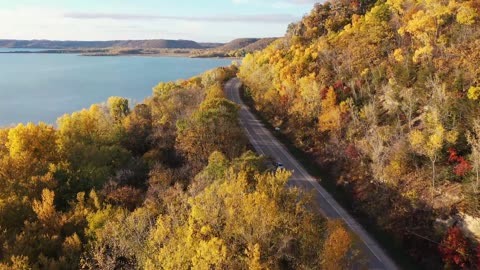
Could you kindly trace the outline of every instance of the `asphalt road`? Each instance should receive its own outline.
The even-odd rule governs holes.
[[[359,247],[367,258],[369,269],[382,269],[389,270],[398,268],[393,261],[377,243],[347,211],[343,209],[325,189],[318,184],[317,180],[308,173],[304,168],[289,152],[263,125],[251,112],[247,106],[241,100],[239,91],[241,83],[236,77],[225,84],[225,89],[227,97],[241,106],[240,117],[240,122],[244,129],[248,138],[255,149],[257,153],[272,157],[278,162],[283,163],[286,169],[293,171],[293,175],[289,181],[289,185],[299,187],[307,191],[314,191],[317,204],[315,208],[328,218],[335,219],[340,219],[357,235],[360,240]]]

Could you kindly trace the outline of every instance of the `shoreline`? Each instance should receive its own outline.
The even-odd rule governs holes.
[[[81,49],[63,50],[53,49],[44,49],[46,50],[34,51],[13,51],[0,52],[0,54],[73,54],[78,56],[91,57],[123,57],[127,56],[142,57],[172,57],[187,58],[210,59],[221,59],[242,60],[243,57],[214,56],[208,56],[196,55],[189,53],[160,52],[158,53],[113,53],[109,54],[107,50],[107,52],[101,50],[100,48],[97,52],[94,48],[92,52],[88,49],[83,50]]]

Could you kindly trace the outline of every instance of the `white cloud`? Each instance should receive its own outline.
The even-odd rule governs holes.
[[[65,13],[65,18],[88,20],[102,19],[119,20],[138,20],[142,21],[159,20],[192,21],[209,22],[241,22],[250,23],[254,22],[259,23],[288,23],[297,19],[299,19],[289,14],[262,14],[248,15],[238,14],[224,15],[202,16],[177,16],[155,15],[137,14],[115,13],[70,12],[72,13]]]
[[[254,37],[283,36],[288,23],[296,19],[291,15],[286,14],[274,15],[228,15],[194,17],[182,16],[161,16],[134,14],[79,13],[74,13],[61,9],[32,8],[28,7],[20,7],[9,9],[0,9],[0,39],[39,39],[62,40],[111,40],[134,39],[190,39],[202,42],[226,42],[239,37]]]

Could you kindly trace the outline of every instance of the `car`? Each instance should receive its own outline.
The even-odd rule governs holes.
[[[285,167],[282,163],[278,162],[276,164],[276,168],[277,170],[284,169],[285,169]]]

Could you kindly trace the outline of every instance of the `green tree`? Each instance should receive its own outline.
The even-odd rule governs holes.
[[[110,115],[114,120],[114,121],[118,123],[130,113],[130,111],[128,99],[121,97],[109,97],[108,101],[107,102],[110,114]]]

